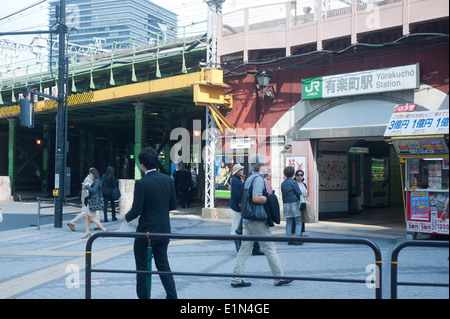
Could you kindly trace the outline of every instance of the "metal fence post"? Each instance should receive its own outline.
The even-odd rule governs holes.
[[[99,237],[118,237],[139,238],[180,239],[221,240],[232,241],[236,240],[236,235],[206,235],[184,234],[162,233],[136,233],[114,232],[99,232],[92,235],[88,240],[86,246],[86,278],[85,293],[86,299],[91,299],[91,272],[98,272],[121,273],[134,273],[157,274],[161,275],[166,274],[169,272],[105,269],[92,269],[92,244],[95,239]],[[359,238],[324,238],[302,237],[272,236],[256,236],[240,235],[240,240],[280,242],[287,242],[289,241],[300,242],[338,244],[352,244],[369,246],[374,251],[376,268],[375,279],[375,299],[382,299],[382,267],[381,269],[382,259],[381,252],[378,246],[373,242],[367,239]],[[340,282],[360,283],[367,284],[367,280],[335,278],[319,278],[311,277],[260,275],[241,275],[217,273],[203,273],[181,272],[171,271],[170,274],[175,275],[194,276],[206,276],[232,278],[233,277],[275,279],[285,279],[313,281]]]
[[[87,299],[91,299],[91,283],[92,255],[92,246],[93,240],[96,238],[91,236],[88,240],[86,245],[85,260],[85,271],[86,275],[85,280],[85,298]]]
[[[412,241],[406,241],[399,244],[395,247],[392,253],[391,258],[391,299],[397,299],[398,295],[397,293],[397,289],[399,285],[422,286],[448,287],[449,284],[422,283],[408,282],[398,282],[398,256],[401,250],[404,248],[413,246],[418,247],[449,247],[449,241],[437,241],[417,240]]]
[[[37,230],[40,230],[40,215],[41,203],[41,199],[40,197],[36,198],[38,199],[38,214],[37,219],[38,217],[37,224]]]

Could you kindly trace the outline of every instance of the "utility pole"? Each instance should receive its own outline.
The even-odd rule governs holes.
[[[65,37],[67,29],[66,24],[66,4],[65,0],[60,0],[59,11],[59,22],[57,31],[59,36],[59,47],[58,70],[58,105],[57,112],[56,135],[55,160],[55,183],[54,188],[55,192],[54,225],[55,228],[62,228],[63,207],[65,196],[66,155],[66,132],[67,126],[65,106],[65,94],[64,90],[65,86],[65,73],[66,69],[65,65],[66,61],[65,54]],[[58,13],[56,9],[54,13]]]
[[[54,224],[54,228],[62,228],[63,204],[65,196],[65,183],[66,167],[67,121],[66,102],[64,89],[66,71],[65,44],[65,36],[67,31],[66,20],[66,0],[60,0],[59,9],[54,10],[58,21],[58,27],[56,32],[59,36],[59,49],[58,72],[58,95],[56,98],[34,91],[33,94],[47,97],[58,101],[57,115],[56,132],[55,168],[55,182],[54,193],[55,197]],[[54,29],[45,31],[30,31],[8,32],[0,32],[0,36],[9,35],[47,34],[55,33]]]
[[[205,166],[205,208],[214,208],[215,178],[215,159],[216,135],[217,129],[215,119],[207,106],[206,111],[206,117]],[[204,0],[208,6],[207,35],[207,68],[217,68],[217,15],[221,13],[222,7],[222,3],[226,0]]]

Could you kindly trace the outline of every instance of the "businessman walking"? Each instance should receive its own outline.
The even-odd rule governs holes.
[[[132,209],[122,218],[128,222],[140,216],[136,232],[153,233],[170,233],[171,229],[170,224],[169,211],[177,208],[177,202],[173,182],[169,176],[159,173],[156,169],[158,165],[158,155],[154,148],[149,147],[142,150],[138,156],[141,170],[146,174],[141,179],[136,181]],[[151,247],[156,267],[158,271],[171,272],[168,260],[167,253],[169,239],[160,239],[156,238],[151,240]],[[134,252],[137,270],[147,270],[147,261],[146,259],[149,242],[147,238],[136,238],[134,244]],[[160,275],[161,281],[165,289],[167,299],[177,299],[177,293],[173,277],[170,273],[169,275]],[[148,299],[147,291],[146,274],[137,274],[137,283],[136,287],[137,293],[139,299]]]

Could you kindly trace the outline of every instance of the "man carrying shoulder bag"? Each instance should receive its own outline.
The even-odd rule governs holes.
[[[265,156],[257,155],[250,160],[253,172],[247,179],[244,185],[244,190],[242,200],[243,235],[248,235],[271,236],[272,234],[269,227],[267,214],[264,206],[267,202],[267,197],[263,195],[265,188],[265,184],[263,176],[260,172],[260,168],[266,165]],[[265,254],[266,258],[274,276],[282,276],[284,275],[274,242],[260,241],[261,248]],[[243,275],[246,261],[252,250],[254,241],[243,241],[237,256],[234,270],[234,274],[239,275]],[[242,287],[247,287],[252,284],[249,282],[244,282],[240,277],[234,277],[230,285],[235,288]],[[292,280],[284,280],[274,279],[274,286],[280,286],[292,282]],[[250,207],[256,218],[251,217]]]

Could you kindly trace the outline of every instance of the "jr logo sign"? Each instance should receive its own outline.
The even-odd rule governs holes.
[[[313,99],[322,98],[322,77],[317,77],[319,78],[314,78],[306,79],[302,80],[302,99],[304,100],[309,99]]]

